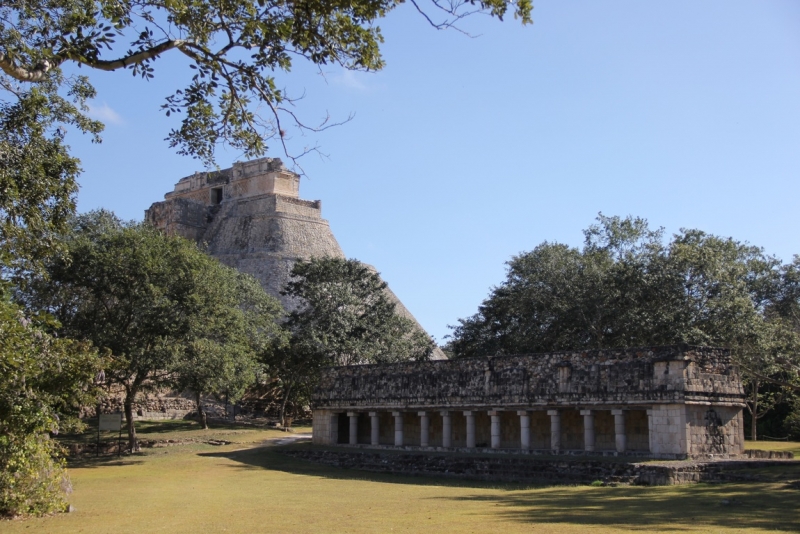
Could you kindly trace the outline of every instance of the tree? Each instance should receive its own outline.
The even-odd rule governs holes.
[[[516,256],[509,262],[506,281],[493,290],[474,316],[459,320],[448,346],[457,357],[498,353],[524,353],[576,349],[646,346],[684,343],[728,347],[743,371],[755,417],[771,404],[757,404],[766,397],[759,389],[766,381],[797,390],[800,329],[791,326],[800,293],[796,289],[794,264],[785,266],[759,248],[696,230],[682,230],[665,244],[662,231],[650,229],[644,219],[599,216],[598,223],[587,230],[583,249],[545,242],[529,252]]]
[[[538,352],[576,348],[595,348],[668,343],[670,327],[677,319],[675,302],[670,302],[677,281],[666,265],[667,254],[660,231],[651,231],[644,220],[601,217],[600,224],[587,229],[584,250],[546,242],[529,252],[516,256],[509,262],[506,282],[494,289],[473,317],[460,320],[449,343],[456,356],[486,355],[501,352],[509,353]],[[646,311],[648,303],[659,302]]]
[[[119,384],[125,391],[124,407],[131,451],[139,450],[133,419],[133,406],[136,395],[144,388],[174,381],[184,359],[205,340],[206,345],[226,342],[219,329],[239,321],[239,325],[247,323],[250,317],[239,317],[227,284],[236,279],[229,270],[182,238],[167,236],[155,229],[141,224],[123,223],[107,212],[96,212],[75,218],[72,233],[66,237],[66,255],[54,258],[47,266],[47,277],[37,282],[28,297],[31,307],[48,310],[61,321],[60,335],[89,341],[109,356],[105,375],[110,383]],[[203,325],[210,325],[208,337],[200,335]],[[271,307],[264,312],[273,313],[277,308]]]
[[[298,2],[233,0],[226,2],[194,2],[187,0],[114,2],[106,0],[11,0],[0,8],[0,68],[5,74],[3,85],[10,94],[34,84],[53,84],[58,89],[62,66],[69,63],[102,71],[128,70],[145,79],[154,77],[156,60],[167,54],[180,54],[196,72],[185,87],[168,96],[163,107],[166,114],[183,113],[181,125],[169,133],[169,142],[183,154],[190,154],[211,163],[215,145],[223,140],[250,157],[265,153],[264,139],[276,138],[283,144],[285,133],[282,119],[307,129],[289,106],[293,100],[276,84],[275,71],[289,71],[295,58],[301,58],[316,65],[337,64],[352,70],[374,71],[384,66],[379,47],[383,40],[377,21],[402,4],[402,0],[303,0]],[[502,19],[509,9],[524,23],[530,23],[531,0],[431,1],[430,9],[414,0],[410,2],[435,27],[446,28],[477,9]],[[431,10],[437,10],[443,16],[435,21]],[[268,110],[263,117],[259,109]]]
[[[395,305],[388,296],[385,284],[376,272],[356,260],[335,258],[315,258],[309,261],[298,261],[293,268],[292,276],[283,293],[296,301],[299,307],[290,314],[286,326],[292,336],[289,345],[275,352],[267,362],[274,375],[280,379],[284,394],[282,400],[281,417],[283,421],[286,404],[290,398],[304,398],[313,387],[320,368],[332,365],[351,365],[409,360],[425,360],[429,358],[434,346],[433,341],[410,320],[395,313]]]
[[[41,274],[45,260],[60,251],[56,235],[65,230],[67,222],[74,211],[79,162],[70,156],[63,142],[65,125],[96,136],[103,126],[80,115],[79,108],[95,93],[82,77],[67,79],[54,72],[49,79],[25,90],[10,84],[8,79],[0,76],[0,90],[13,95],[13,101],[0,100],[0,376],[0,515],[44,514],[63,509],[65,491],[70,487],[62,459],[57,459],[60,450],[49,434],[81,427],[75,416],[80,405],[90,401],[94,390],[92,379],[99,363],[98,355],[85,344],[52,337],[46,332],[52,325],[46,314],[20,308],[10,300],[11,289],[24,287],[34,274]],[[68,98],[59,97],[57,87],[64,87]]]
[[[39,269],[44,256],[54,253],[57,243],[54,236],[65,230],[65,225],[75,210],[76,179],[80,170],[78,160],[69,156],[68,149],[63,142],[65,131],[61,126],[69,126],[96,136],[102,128],[102,124],[83,118],[78,109],[95,94],[84,78],[65,80],[56,74],[27,91],[17,91],[0,76],[0,88],[14,92],[14,102],[0,101],[0,211],[0,264],[6,277],[14,275],[18,282],[25,282],[24,274]],[[76,103],[59,96],[56,90],[59,85],[67,85],[69,93]]]
[[[178,389],[194,392],[201,426],[208,429],[207,417],[200,399],[203,394],[226,395],[226,398],[234,402],[241,398],[249,386],[254,384],[258,361],[285,343],[285,332],[276,321],[284,312],[278,301],[267,294],[253,277],[220,265],[217,271],[201,277],[200,283],[205,286],[198,296],[204,300],[200,306],[202,313],[193,318],[189,338],[185,344],[184,353],[175,368],[175,384]]]
[[[64,468],[64,459],[58,459],[60,448],[50,437],[60,431],[79,430],[83,425],[77,417],[80,407],[93,401],[92,383],[101,363],[96,352],[86,344],[50,336],[46,330],[48,326],[46,317],[28,316],[4,294],[0,300],[0,516],[39,515],[65,510],[64,495],[71,487]]]

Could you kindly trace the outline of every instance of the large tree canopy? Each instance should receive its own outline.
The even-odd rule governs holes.
[[[545,242],[529,252],[518,255],[508,262],[507,279],[482,303],[477,314],[459,321],[449,346],[456,356],[539,352],[559,350],[662,345],[680,343],[730,347],[739,364],[751,376],[799,390],[800,330],[797,319],[800,302],[798,287],[798,258],[791,264],[782,266],[778,260],[765,254],[760,248],[693,230],[683,230],[666,243],[660,230],[651,230],[644,219],[599,216],[599,223],[587,230],[583,249]]]
[[[398,315],[386,289],[387,285],[374,270],[354,259],[326,258],[315,258],[309,261],[298,261],[292,269],[292,278],[283,293],[291,297],[300,307],[290,314],[286,325],[291,337],[288,345],[272,353],[266,362],[273,375],[278,378],[283,391],[281,419],[288,400],[301,401],[307,398],[318,377],[319,370],[324,366],[381,363],[408,360],[425,360],[429,358],[434,346],[433,340],[409,319]]]
[[[277,322],[283,313],[276,300],[266,295],[256,282],[224,266],[182,238],[168,236],[146,225],[121,222],[108,212],[94,212],[77,218],[66,240],[66,253],[51,260],[47,266],[47,277],[33,284],[28,296],[30,307],[48,310],[61,322],[60,334],[70,338],[89,341],[108,356],[105,379],[125,389],[124,406],[131,450],[138,448],[132,414],[133,400],[143,387],[178,382],[202,393],[214,391],[217,385],[234,378],[244,356],[254,357],[268,340],[278,334]],[[206,365],[208,353],[217,354],[226,350],[235,350],[237,354],[230,365]]]
[[[165,100],[165,113],[184,113],[180,126],[169,133],[170,143],[182,153],[194,155],[210,162],[217,142],[226,141],[249,157],[265,153],[265,139],[284,137],[283,120],[305,127],[286,106],[291,100],[276,84],[274,72],[290,70],[293,61],[299,58],[318,65],[337,64],[352,70],[376,70],[384,66],[379,47],[383,40],[377,21],[402,4],[404,0],[232,0],[224,2],[173,0],[166,2],[143,0],[124,2],[104,0],[13,0],[0,6],[0,68],[6,75],[2,84],[9,94],[24,92],[29,85],[59,79],[61,66],[68,63],[105,71],[129,69],[135,75],[152,78],[158,58],[168,53],[181,54],[197,73]],[[476,9],[502,19],[509,9],[525,23],[530,22],[531,0],[459,0],[448,2],[411,0],[411,4],[437,27],[447,27]]]

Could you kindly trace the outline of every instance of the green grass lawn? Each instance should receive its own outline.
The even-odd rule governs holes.
[[[539,487],[392,476],[332,468],[293,459],[278,453],[273,443],[288,436],[285,432],[232,426],[203,431],[190,423],[170,422],[142,425],[142,437],[148,439],[198,440],[183,445],[146,449],[142,454],[128,457],[86,458],[69,469],[75,489],[70,499],[76,512],[38,519],[0,522],[0,532],[90,533],[321,532],[567,532],[582,533],[630,531],[651,532],[759,532],[800,530],[800,490],[790,488],[785,482],[667,487],[611,487],[565,486]],[[201,442],[206,439],[231,441],[230,445],[214,446]]]

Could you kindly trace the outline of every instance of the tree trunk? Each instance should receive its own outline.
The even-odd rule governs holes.
[[[133,411],[132,407],[136,393],[136,389],[126,387],[126,394],[124,402],[124,409],[126,421],[129,445],[130,453],[139,452],[139,446],[133,419]]]
[[[758,408],[758,382],[754,380],[753,385],[752,405],[751,414],[751,441],[757,441],[757,430]]]
[[[285,413],[286,405],[290,394],[292,389],[292,384],[290,384],[288,388],[285,392],[283,398],[280,411],[280,415],[281,427],[286,428],[285,420],[286,422]]]
[[[195,396],[198,414],[198,419],[203,429],[208,429],[207,415],[203,408],[201,401],[200,393],[197,391]]]

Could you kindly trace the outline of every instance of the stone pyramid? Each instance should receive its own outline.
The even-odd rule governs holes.
[[[278,298],[288,310],[296,306],[280,293],[289,279],[292,267],[297,260],[323,256],[345,258],[344,254],[330,229],[328,221],[321,217],[321,202],[299,199],[300,177],[285,168],[280,159],[264,158],[247,162],[237,162],[230,168],[214,172],[200,172],[180,179],[172,192],[166,193],[164,201],[154,203],[145,213],[145,220],[168,233],[176,234],[205,245],[207,252],[225,264],[257,278],[268,293]],[[387,288],[390,297],[395,302],[397,312],[421,326],[395,295]],[[436,359],[446,358],[437,347],[432,356]]]

